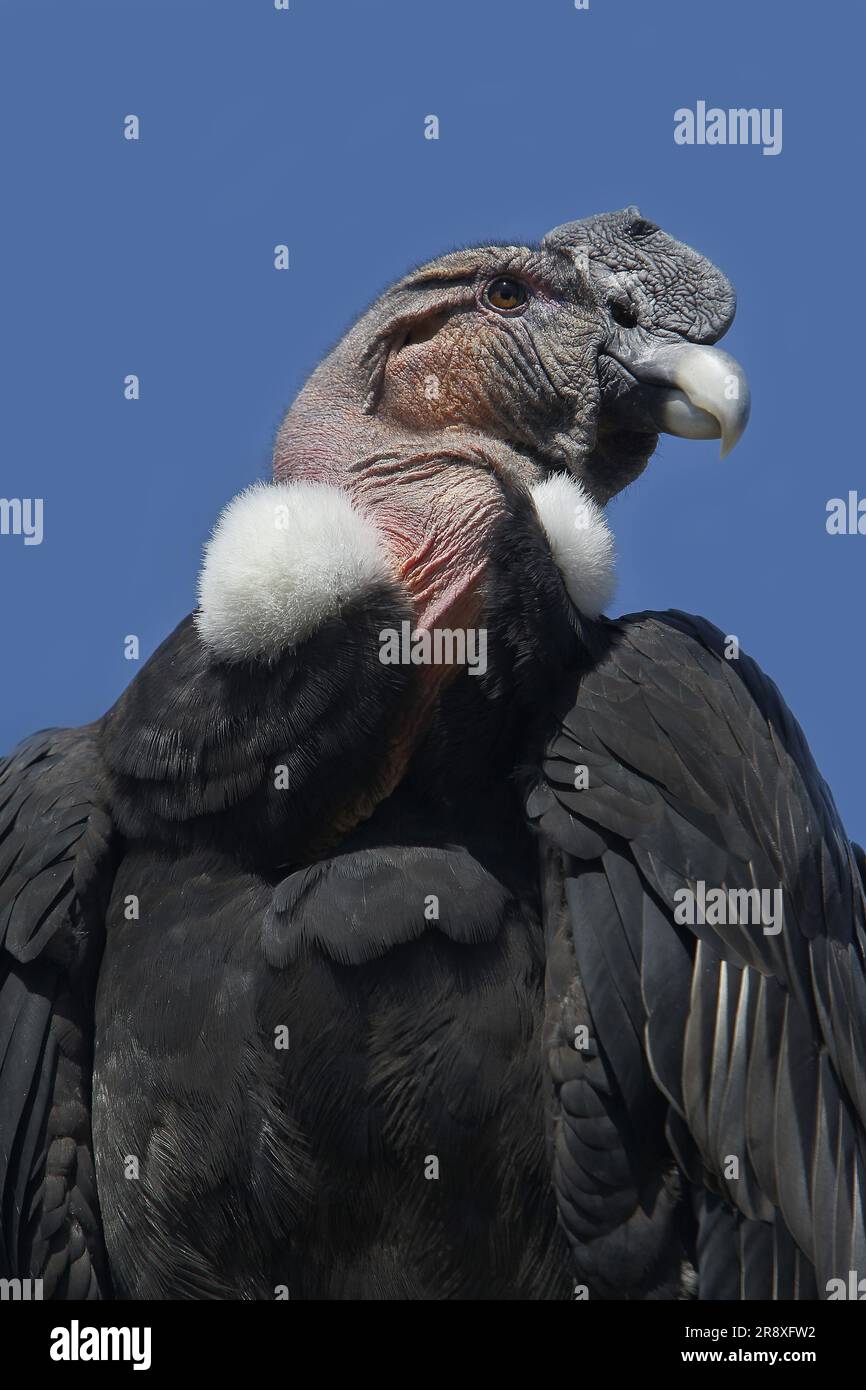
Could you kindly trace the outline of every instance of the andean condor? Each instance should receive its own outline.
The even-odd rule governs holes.
[[[411,274],[383,295],[312,375],[278,433],[273,484],[252,486],[224,511],[204,556],[197,608],[156,651],[112,709],[90,727],[36,734],[0,766],[0,1275],[43,1279],[45,1297],[223,1299],[463,1299],[822,1298],[866,1263],[863,1209],[866,1100],[866,909],[857,858],[796,724],[771,682],[704,620],[673,611],[607,620],[612,551],[602,506],[645,468],[660,430],[736,443],[749,409],[740,367],[714,346],[734,317],[734,292],[719,270],[631,209],[558,227],[537,246],[488,245],[451,253]]]

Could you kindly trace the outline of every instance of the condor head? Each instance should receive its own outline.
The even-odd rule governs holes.
[[[558,226],[535,246],[489,245],[453,252],[408,275],[380,298],[315,373],[283,423],[275,454],[276,477],[345,474],[350,461],[357,475],[375,452],[481,450],[508,475],[532,481],[551,471],[568,470],[601,505],[643,472],[662,432],[697,438],[721,438],[723,456],[736,444],[748,421],[749,392],[743,371],[729,355],[712,346],[733,322],[736,301],[733,287],[715,266],[631,209]]]

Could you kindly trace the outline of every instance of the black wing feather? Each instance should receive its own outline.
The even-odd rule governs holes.
[[[724,635],[702,619],[673,613],[637,615],[609,625],[607,654],[581,679],[576,698],[547,747],[541,779],[526,806],[544,841],[560,852],[543,858],[546,874],[562,874],[575,962],[611,1095],[647,1116],[634,1092],[647,1082],[667,1101],[666,1148],[694,1188],[700,1297],[812,1297],[852,1269],[866,1271],[866,905],[863,851],[850,844],[799,728],[774,686],[747,656],[727,660]],[[779,932],[737,920],[688,923],[675,920],[678,891],[700,884],[725,890],[782,889],[785,919]],[[574,769],[588,767],[588,787],[575,787]],[[560,1169],[561,1201],[569,1200],[567,1172]],[[664,1158],[655,1150],[656,1175],[664,1172]]]
[[[0,765],[0,1276],[43,1279],[43,1297],[97,1298],[107,1285],[94,1173],[90,1115],[91,1056],[94,982],[102,946],[102,912],[113,874],[112,827],[100,806],[96,788],[98,763],[92,730],[46,732],[31,739]]]

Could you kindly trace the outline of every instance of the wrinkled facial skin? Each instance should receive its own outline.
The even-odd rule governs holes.
[[[381,418],[408,429],[433,432],[462,428],[505,441],[551,469],[567,467],[593,448],[599,405],[598,355],[607,333],[603,314],[599,312],[596,292],[586,275],[580,275],[569,257],[515,248],[493,248],[467,255],[459,253],[440,264],[445,273],[463,274],[466,283],[449,291],[449,307],[419,307],[387,356],[377,409]],[[498,284],[518,285],[527,298],[513,308],[498,309],[489,296]]]

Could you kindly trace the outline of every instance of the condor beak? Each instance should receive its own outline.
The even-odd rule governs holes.
[[[658,430],[677,436],[701,439],[720,438],[722,458],[732,450],[744,432],[750,414],[750,392],[743,368],[728,354],[718,348],[681,342],[654,341],[646,334],[633,344],[623,341],[624,336],[604,350],[635,380],[637,388],[631,405],[638,416],[650,419]],[[619,402],[619,410],[630,404],[627,399]]]

